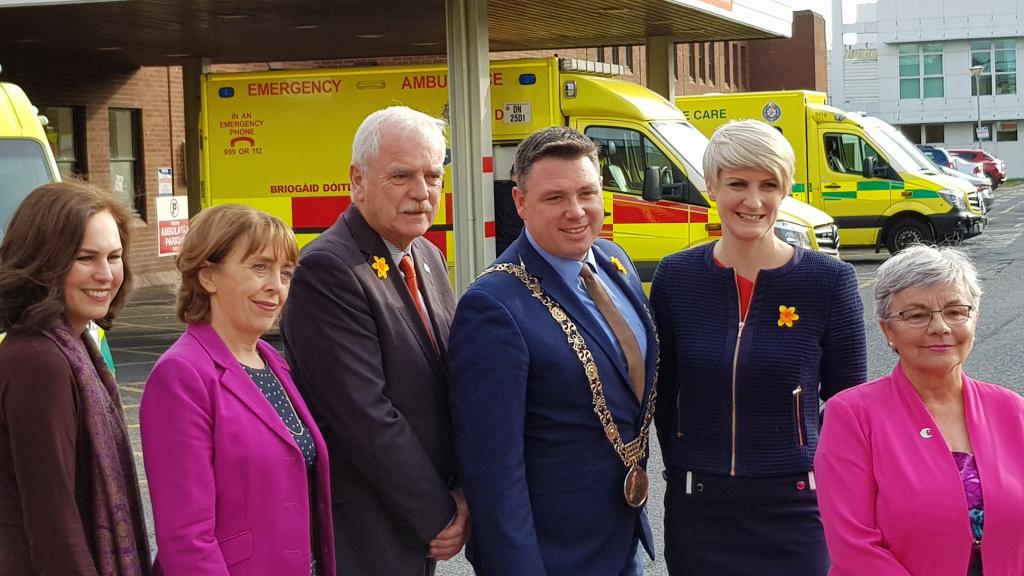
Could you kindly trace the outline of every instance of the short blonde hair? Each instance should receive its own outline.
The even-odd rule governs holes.
[[[292,230],[279,218],[253,208],[237,204],[223,204],[204,210],[191,219],[190,226],[177,257],[176,266],[182,277],[177,296],[177,318],[187,324],[210,322],[210,296],[199,281],[199,272],[208,265],[222,262],[237,245],[245,245],[243,259],[270,246],[276,257],[294,265],[298,258],[297,242]]]
[[[704,176],[709,189],[717,188],[719,173],[725,169],[749,169],[764,170],[774,175],[785,194],[789,194],[793,186],[795,169],[795,155],[791,145],[777,129],[761,121],[755,120],[728,121],[713,132],[703,159]]]

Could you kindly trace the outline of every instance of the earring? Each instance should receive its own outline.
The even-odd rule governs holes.
[[[898,354],[898,351],[894,344],[894,342],[890,341],[886,342],[893,352]]]

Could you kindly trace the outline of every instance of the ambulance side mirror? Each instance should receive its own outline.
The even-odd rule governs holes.
[[[658,166],[649,166],[645,169],[642,187],[642,197],[645,201],[654,202],[658,201],[662,199],[662,187],[661,183],[660,170]]]
[[[865,178],[876,178],[880,176],[877,173],[877,167],[875,157],[868,156],[864,158],[862,166],[862,176]]]

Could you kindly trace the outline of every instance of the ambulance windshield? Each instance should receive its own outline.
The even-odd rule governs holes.
[[[913,153],[898,142],[893,133],[902,137],[897,131],[886,124],[883,126],[880,120],[877,124],[865,122],[865,129],[867,134],[884,152],[893,166],[898,171],[916,171],[927,170],[930,168],[917,159]]]
[[[708,144],[708,139],[694,127],[688,123],[680,121],[666,121],[662,122],[654,122],[653,127],[659,136],[672,148],[685,164],[690,181],[701,190],[706,189],[703,174],[703,157]]]
[[[0,239],[9,220],[17,206],[34,188],[53,181],[42,145],[34,141],[25,139],[0,139]]]

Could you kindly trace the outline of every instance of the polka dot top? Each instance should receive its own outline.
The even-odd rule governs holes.
[[[311,576],[318,576],[319,572],[315,550],[318,538],[315,519],[312,514],[315,507],[315,474],[314,469],[317,454],[315,442],[309,430],[301,420],[286,394],[281,383],[265,361],[264,369],[258,369],[242,365],[246,372],[276,411],[301,451],[307,471],[307,476],[311,517],[310,521],[311,547]]]
[[[244,369],[250,377],[277,412],[285,426],[289,431],[301,452],[307,468],[311,469],[316,463],[316,447],[312,436],[309,430],[301,420],[287,396],[280,382],[268,365],[262,369],[257,369],[243,365]]]

